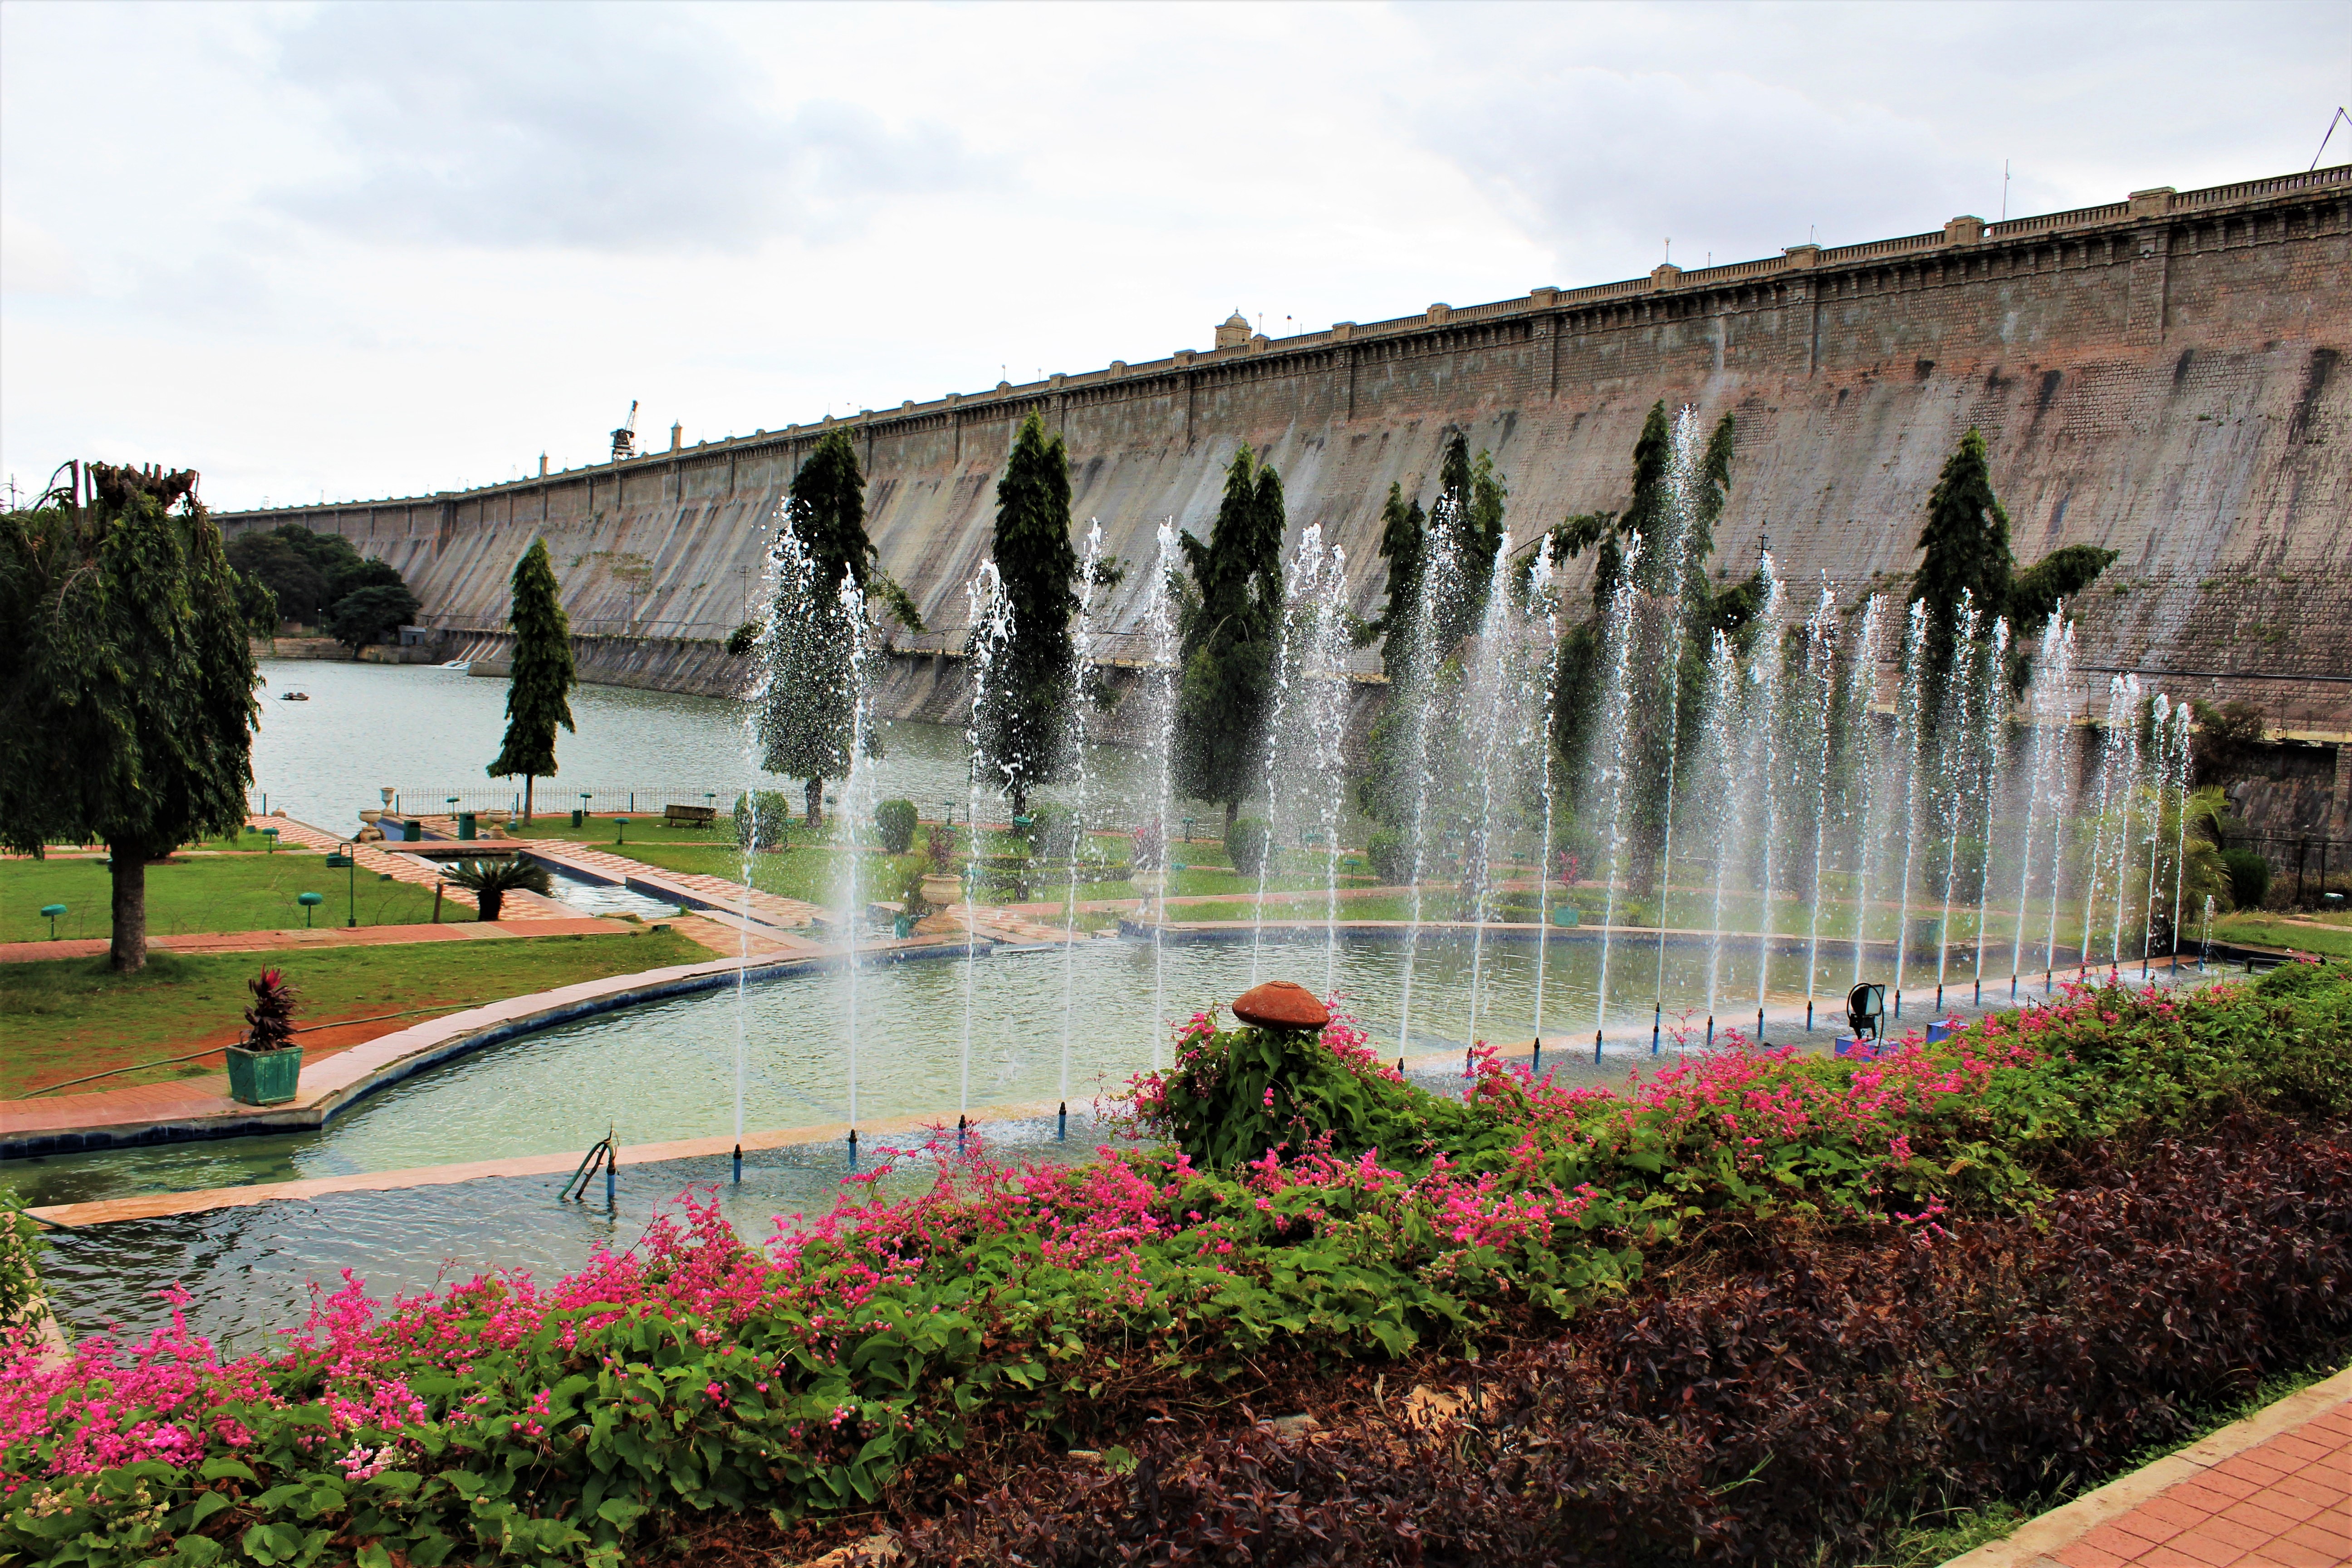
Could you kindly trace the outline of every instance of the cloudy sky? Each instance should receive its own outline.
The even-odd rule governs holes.
[[[72,456],[199,467],[215,506],[418,493],[598,459],[633,397],[646,440],[709,438],[1208,344],[1213,323],[1237,306],[1275,334],[1643,274],[1666,253],[1689,267],[1921,231],[1968,213],[2011,216],[2304,169],[2352,84],[2352,6],[2339,5],[116,5],[0,2],[0,475],[33,489]],[[2326,162],[2352,161],[2352,130],[2337,129]]]

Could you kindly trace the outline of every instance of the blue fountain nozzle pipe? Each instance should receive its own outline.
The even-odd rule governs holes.
[[[608,1154],[604,1171],[605,1180],[605,1192],[608,1212],[616,1206],[616,1162]]]
[[[1814,1002],[1809,997],[1807,1003],[1805,1030],[1809,1033],[1813,1032],[1814,1023]]]
[[[858,1135],[854,1126],[847,1134],[848,1164],[851,1169],[855,1169],[857,1163],[858,1145]]]
[[[1534,1038],[1531,1074],[1540,1074],[1542,1045],[1540,1036]]]
[[[735,1184],[740,1184],[742,1178],[742,1152],[740,1142],[734,1146],[732,1156],[732,1180]]]
[[[1758,1022],[1756,1038],[1756,1043],[1759,1047],[1765,1044],[1765,1009],[1760,1005],[1758,1011]]]
[[[1066,1140],[1067,1111],[1066,1101],[1062,1101],[1057,1113],[1057,1141]]]
[[[1594,1051],[1594,1061],[1597,1066],[1602,1061],[1602,1030],[1596,1026]]]
[[[1706,1021],[1706,1047],[1711,1050],[1716,1026],[1716,1020],[1711,1014]]]
[[[968,1117],[960,1114],[957,1133],[957,1146],[960,1154],[964,1151],[968,1126]]]

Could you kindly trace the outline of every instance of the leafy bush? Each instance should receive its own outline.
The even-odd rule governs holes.
[[[1342,1021],[1320,1035],[1246,1026],[1220,1033],[1203,1014],[1179,1037],[1174,1068],[1156,1077],[1137,1103],[1144,1125],[1168,1137],[1190,1160],[1211,1170],[1234,1170],[1261,1159],[1276,1146],[1318,1150],[1347,1158],[1375,1152],[1391,1164],[1424,1163],[1442,1139],[1460,1140],[1471,1128],[1460,1104],[1414,1089],[1370,1052],[1361,1031]]]
[[[2268,863],[2258,852],[2243,848],[2225,848],[2220,854],[2228,873],[2231,900],[2236,908],[2245,910],[2259,909],[2268,889],[2271,874]]]
[[[792,809],[788,797],[779,791],[761,791],[736,797],[733,812],[738,845],[768,852],[782,851],[787,847]]]
[[[35,1325],[45,1312],[45,1294],[37,1269],[43,1242],[38,1223],[23,1211],[12,1191],[0,1187],[0,1331]]]
[[[2180,1408],[2351,1332],[2352,1132],[2274,1119],[2305,1090],[2290,1064],[2248,1048],[2261,1030],[2315,1038],[2352,1004],[2352,971],[2337,963],[2189,994],[2092,988],[1859,1065],[1735,1047],[1612,1092],[1570,1089],[1475,1056],[1466,1101],[1440,1100],[1380,1071],[1344,1022],[1319,1044],[1189,1025],[1178,1068],[1138,1080],[1135,1114],[1200,1148],[1110,1152],[1091,1166],[1003,1166],[931,1144],[940,1180],[899,1202],[849,1200],[814,1227],[755,1247],[694,1194],[635,1247],[551,1286],[494,1274],[381,1313],[353,1281],[289,1343],[226,1363],[177,1324],[140,1348],[91,1340],[52,1363],[21,1334],[0,1339],[0,1471],[28,1479],[0,1502],[0,1555],[98,1563],[299,1561],[304,1553],[432,1563],[490,1553],[609,1565],[655,1555],[688,1521],[732,1517],[745,1529],[870,1511],[892,1495],[927,1512],[992,1458],[1132,1444],[1132,1490],[1093,1493],[1107,1531],[1171,1499],[1248,1527],[1261,1489],[1311,1523],[1323,1501],[1410,1524],[1456,1560],[1565,1561],[1562,1530],[1616,1528],[1630,1550],[1738,1561],[1848,1560],[1901,1489],[2043,1489],[2178,1426]],[[1426,1416],[1431,1443],[1401,1450],[1370,1417],[1332,1444],[1333,1467],[1238,1438],[1226,1471],[1197,1471],[1147,1415],[1218,1413],[1250,1389],[1401,1358],[1390,1405],[1415,1375],[1463,1392],[1454,1417]],[[1506,1347],[1465,1373],[1462,1346]]]
[[[923,1563],[1071,1564],[1116,1562],[1366,1563],[1557,1564],[1610,1542],[1608,1561],[1750,1563],[1888,1561],[1903,1521],[1921,1510],[2063,1496],[2194,1430],[2198,1410],[2230,1404],[2272,1373],[2339,1352],[2352,1311],[2335,1282],[2352,1263],[2352,1139],[2340,1129],[2313,1140],[2288,1123],[2239,1121],[2205,1145],[2169,1140],[2130,1165],[2105,1148],[2038,1218],[1893,1227],[1841,1238],[1797,1226],[1727,1240],[1723,1262],[1589,1308],[1562,1330],[1486,1345],[1487,1354],[1389,1370],[1381,1385],[1310,1370],[1293,1386],[1321,1427],[1307,1443],[1240,1421],[1207,1434],[1133,1413],[1131,1447],[1097,1461],[1049,1456],[998,1469],[940,1507],[938,1489],[905,1485],[888,1498]]]
[[[1265,820],[1253,817],[1237,818],[1225,845],[1234,870],[1244,876],[1255,877],[1263,873],[1272,848],[1272,827]]]
[[[1370,836],[1368,847],[1368,858],[1376,877],[1383,885],[1401,885],[1409,883],[1412,874],[1411,846],[1404,834],[1387,829],[1377,829]]]
[[[927,858],[920,855],[909,855],[886,863],[887,872],[881,881],[888,889],[886,895],[898,903],[906,916],[919,918],[931,911],[932,908],[923,894],[922,881],[931,872]]]
[[[341,597],[331,607],[323,628],[341,644],[355,650],[395,637],[400,626],[413,622],[422,606],[418,598],[402,583],[364,586]]]
[[[900,797],[881,801],[876,808],[875,820],[881,846],[886,852],[893,856],[905,855],[910,848],[919,819],[917,808],[911,801]]]

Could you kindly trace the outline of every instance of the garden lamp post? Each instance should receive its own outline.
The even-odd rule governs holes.
[[[267,840],[266,852],[274,853],[278,846],[280,829],[273,826],[260,830]]]
[[[42,907],[40,913],[48,919],[50,923],[50,940],[57,940],[56,925],[57,920],[68,912],[68,907],[63,904],[50,904]]]
[[[347,925],[354,929],[357,925],[355,910],[355,858],[354,846],[348,841],[338,845],[337,849],[327,858],[326,864],[329,868],[345,868],[347,872]]]
[[[323,902],[323,895],[314,891],[304,891],[298,894],[298,903],[304,908],[306,930],[312,925],[312,911]]]
[[[615,818],[616,833],[616,846],[624,844],[625,839],[625,829],[629,823],[629,818],[625,816]]]

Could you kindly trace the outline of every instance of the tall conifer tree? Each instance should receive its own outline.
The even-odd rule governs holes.
[[[535,539],[515,567],[510,582],[510,622],[515,634],[507,710],[508,724],[499,753],[485,771],[492,777],[525,776],[524,818],[531,818],[535,777],[557,774],[556,728],[577,731],[567,697],[576,679],[574,658],[570,644],[568,621],[543,539]]]
[[[769,667],[756,722],[767,771],[804,780],[806,819],[813,827],[822,822],[824,780],[845,775],[850,768],[856,709],[856,642],[866,635],[863,594],[880,576],[873,568],[874,549],[865,527],[864,480],[849,433],[836,428],[823,437],[792,480],[787,506],[790,540],[780,539],[774,550],[775,586],[766,638]],[[844,596],[844,584],[853,583],[857,592]]]
[[[1185,794],[1223,805],[1230,837],[1242,802],[1255,785],[1284,601],[1280,555],[1286,526],[1286,508],[1278,475],[1243,445],[1229,465],[1224,495],[1206,545],[1186,531],[1181,542],[1195,590],[1182,605],[1182,675],[1179,699],[1179,782]]]
[[[997,492],[994,556],[1011,611],[1011,633],[998,658],[981,722],[982,754],[1019,815],[1026,815],[1029,792],[1057,778],[1067,758],[1069,713],[1076,659],[1070,625],[1079,563],[1070,538],[1070,485],[1066,446],[1059,434],[1049,437],[1034,410],[1022,424]]]
[[[1387,600],[1381,622],[1383,668],[1392,685],[1405,680],[1414,665],[1417,604],[1426,550],[1426,517],[1418,500],[1406,501],[1400,485],[1393,482],[1383,508],[1379,552],[1387,564]]]
[[[197,836],[235,832],[245,819],[257,679],[235,574],[216,529],[194,492],[197,475],[90,464],[90,499],[58,491],[0,521],[0,845],[38,858],[48,842],[101,840],[110,848],[112,968],[136,972],[146,963],[145,866]]]

